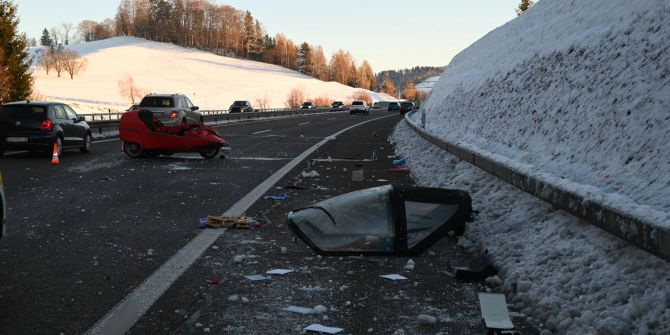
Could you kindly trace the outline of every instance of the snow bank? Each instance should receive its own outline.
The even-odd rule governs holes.
[[[309,99],[328,97],[334,100],[348,101],[353,93],[363,91],[334,82],[324,82],[279,66],[258,62],[221,56],[210,53],[169,44],[128,37],[117,37],[110,39],[66,46],[88,60],[87,69],[72,80],[64,72],[59,79],[52,70],[48,76],[40,67],[33,67],[36,91],[50,99],[55,98],[63,101],[79,103],[81,108],[76,110],[82,113],[106,111],[122,111],[131,105],[130,101],[119,94],[118,81],[128,75],[132,76],[137,86],[149,92],[162,93],[184,93],[202,109],[226,109],[236,100],[248,100],[258,108],[257,100],[266,100],[269,108],[283,107],[288,92],[294,88],[303,89]],[[367,91],[374,100],[394,99],[383,94]],[[31,54],[35,55],[39,48],[31,48]]]
[[[517,163],[522,169],[532,169],[565,182],[576,191],[587,189],[593,196],[621,209],[640,208],[631,204],[636,203],[654,209],[653,222],[670,227],[670,147],[665,142],[670,136],[670,27],[666,22],[670,14],[670,3],[662,0],[637,1],[619,0],[542,0],[518,18],[491,32],[455,57],[441,76],[424,108],[423,119],[427,130],[447,140],[495,154]]]

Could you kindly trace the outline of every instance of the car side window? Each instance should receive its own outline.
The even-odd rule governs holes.
[[[63,109],[64,109],[68,119],[73,120],[74,120],[78,119],[77,115],[72,108],[66,105],[62,105]]]
[[[60,105],[54,105],[54,114],[57,119],[59,119],[66,120],[67,118],[66,114],[62,106]]]
[[[185,107],[190,108],[194,106],[190,100],[186,97],[184,96],[183,98],[185,102]]]

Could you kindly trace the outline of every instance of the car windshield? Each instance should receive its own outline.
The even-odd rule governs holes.
[[[351,104],[354,105],[362,105],[365,103],[362,101],[355,101]]]
[[[29,105],[7,105],[0,107],[0,120],[41,120],[46,118],[46,106],[34,105]]]
[[[245,105],[245,101],[235,101],[233,104],[233,106],[243,106]]]
[[[172,98],[170,97],[169,97],[148,96],[148,97],[143,98],[139,106],[142,107],[174,107],[174,103]]]
[[[409,107],[412,106],[412,103],[402,103],[401,106],[405,107]]]

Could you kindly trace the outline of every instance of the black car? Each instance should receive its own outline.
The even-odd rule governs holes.
[[[389,111],[400,111],[400,103],[398,102],[389,102],[387,109]]]
[[[254,112],[254,110],[249,101],[234,101],[234,102],[229,108],[229,113],[250,112]]]
[[[346,110],[347,106],[341,101],[334,101],[331,106],[331,110],[334,111]]]
[[[416,108],[414,103],[412,102],[401,102],[400,104],[400,108],[399,112],[402,114],[412,111],[414,111]]]
[[[88,153],[91,149],[91,143],[92,139],[89,125],[85,122],[83,117],[79,117],[71,107],[63,103],[42,101],[22,101],[8,103],[0,107],[0,156],[7,150],[27,150],[31,152],[51,152],[54,143],[58,145],[58,154],[60,155],[63,149],[74,148],[79,148],[82,153]]]
[[[314,104],[311,102],[304,102],[301,106],[300,108],[303,109],[311,109],[315,108]]]

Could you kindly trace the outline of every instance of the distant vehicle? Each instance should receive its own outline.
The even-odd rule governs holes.
[[[346,110],[347,106],[341,101],[336,101],[332,103],[331,108],[332,111]]]
[[[300,108],[303,109],[313,109],[315,107],[313,103],[311,102],[304,102],[301,106]]]
[[[374,102],[372,105],[371,105],[369,109],[376,110],[377,110],[381,109],[381,105],[379,101]]]
[[[387,109],[387,111],[400,111],[400,104],[401,103],[393,101],[395,102],[389,102]]]
[[[229,113],[248,112],[254,112],[254,110],[249,101],[243,101],[239,100],[241,101],[234,101],[234,102],[229,108]]]
[[[202,114],[198,111],[199,107],[194,105],[184,94],[149,94],[143,98],[138,107],[138,110],[146,110],[150,111],[165,125],[174,125],[192,123],[205,123]]]
[[[356,114],[363,114],[368,115],[369,113],[368,107],[366,102],[361,100],[356,100],[354,101],[353,101],[351,106],[350,109],[350,113],[351,115]]]
[[[51,152],[53,145],[57,144],[59,156],[63,149],[79,148],[82,153],[88,153],[91,149],[92,138],[89,126],[82,117],[77,115],[71,107],[63,103],[43,101],[28,101],[10,102],[0,107],[0,156],[4,155],[4,150],[27,150],[31,152]]]
[[[125,110],[128,111],[132,111],[138,109],[139,105],[140,104],[135,104],[131,105],[128,109]]]
[[[6,234],[6,220],[7,214],[6,207],[6,200],[4,190],[4,185],[1,173],[0,176],[0,207],[1,205],[0,214],[1,215],[0,222],[0,238],[7,235]]]
[[[401,102],[400,104],[400,108],[399,112],[402,114],[412,111],[414,111],[416,108],[414,103],[412,102]]]

